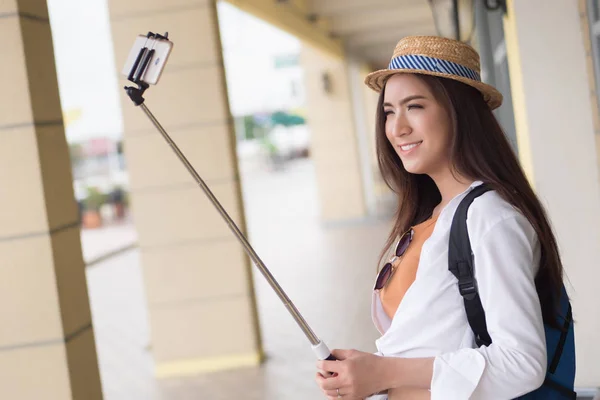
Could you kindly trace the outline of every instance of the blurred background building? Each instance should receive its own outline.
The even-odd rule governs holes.
[[[568,276],[576,320],[579,398],[592,398],[600,385],[600,350],[596,343],[600,326],[597,261],[600,257],[600,109],[597,96],[600,79],[600,1],[596,0],[252,0],[11,0],[0,3],[0,27],[8,44],[3,64],[0,116],[0,207],[0,318],[0,399],[321,399],[313,380],[315,363],[308,343],[206,198],[143,113],[124,94],[125,78],[119,75],[136,34],[168,31],[175,46],[160,83],[146,93],[148,105],[244,232],[316,332],[332,347],[373,351],[377,335],[369,316],[371,284],[396,200],[379,176],[374,146],[376,96],[362,82],[370,71],[386,67],[396,43],[405,35],[443,35],[469,42],[480,51],[483,80],[497,87],[506,99],[496,114],[555,227]]]

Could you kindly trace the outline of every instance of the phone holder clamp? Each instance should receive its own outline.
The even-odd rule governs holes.
[[[136,84],[138,88],[131,86],[125,86],[124,88],[127,94],[137,107],[143,104],[145,100],[143,96],[144,92],[148,89],[149,84],[143,81],[143,77],[150,61],[156,51],[145,46],[140,50],[128,76],[128,80]],[[168,32],[164,35],[156,34],[152,32],[148,32],[146,36],[149,39],[168,39]]]

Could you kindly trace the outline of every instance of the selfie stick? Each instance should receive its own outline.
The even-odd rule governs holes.
[[[155,51],[144,46],[139,53],[128,76],[128,80],[135,83],[138,87],[125,87],[126,92],[136,106],[140,106],[145,113],[164,138],[198,184],[227,223],[231,230],[243,246],[246,252],[272,287],[310,342],[313,350],[319,360],[335,360],[327,346],[315,334],[254,250],[248,241],[206,184],[162,126],[146,106],[144,100],[143,95],[150,85],[143,81],[143,76]],[[146,38],[152,38],[160,40],[168,40],[168,33],[161,35],[149,32]]]

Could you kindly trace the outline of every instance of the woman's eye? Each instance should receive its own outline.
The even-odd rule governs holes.
[[[422,109],[423,107],[421,105],[417,104],[409,104],[407,107],[408,110],[415,109]]]
[[[384,115],[386,118],[390,115],[393,114],[393,111],[389,110],[384,110]]]

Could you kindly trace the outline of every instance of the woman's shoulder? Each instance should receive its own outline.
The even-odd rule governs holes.
[[[469,230],[470,236],[475,236],[471,239],[482,236],[493,230],[503,233],[501,231],[516,233],[515,230],[520,231],[527,234],[530,239],[534,240],[535,234],[535,230],[529,221],[520,210],[507,201],[495,190],[487,192],[475,199],[469,209],[467,216],[467,225]]]

